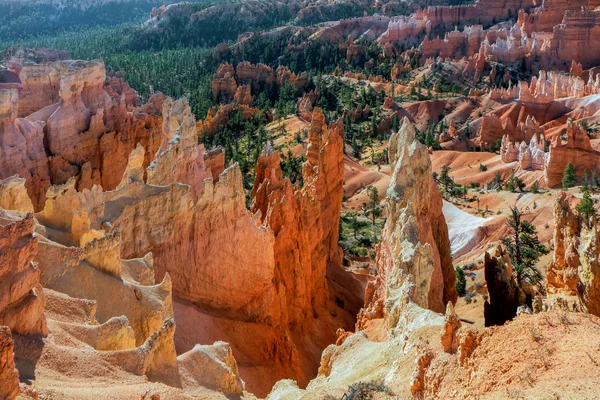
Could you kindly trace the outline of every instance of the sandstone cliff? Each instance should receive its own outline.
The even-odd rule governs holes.
[[[81,246],[83,253],[44,243],[46,251],[58,252],[71,268],[66,270],[51,260],[40,260],[44,285],[69,295],[98,301],[97,318],[107,324],[116,310],[127,318],[138,346],[171,315],[168,298],[158,294],[171,284],[176,301],[194,306],[193,312],[244,326],[248,324],[269,333],[250,350],[239,344],[233,346],[234,354],[273,370],[274,376],[260,379],[272,384],[275,379],[290,376],[306,382],[311,370],[317,367],[318,351],[302,352],[297,349],[291,336],[302,333],[318,349],[335,340],[335,331],[340,323],[349,328],[354,322],[352,316],[334,304],[327,278],[331,268],[340,276],[341,250],[338,245],[338,229],[343,191],[343,128],[340,123],[326,124],[322,110],[315,111],[309,137],[308,159],[303,168],[304,188],[296,189],[282,176],[277,153],[266,153],[258,162],[253,212],[247,211],[241,173],[237,164],[224,169],[222,152],[209,155],[196,140],[196,124],[187,102],[168,99],[164,101],[162,139],[155,159],[144,172],[145,149],[139,144],[130,155],[123,176],[115,190],[104,191],[98,186],[77,192],[76,178],[48,190],[46,205],[38,217],[45,227],[44,235],[67,246]],[[107,277],[146,276],[143,267],[128,272],[122,259],[140,259],[151,252],[157,280],[165,280],[154,290],[126,283],[112,289],[115,299],[126,299],[119,308],[111,301],[101,300],[99,289],[75,286],[74,282],[96,279],[98,288],[108,284]],[[150,308],[142,303],[132,308],[129,304],[135,303],[129,288],[138,296],[163,299]],[[187,335],[180,343],[184,351],[191,350]],[[252,390],[267,390],[264,386]]]
[[[555,137],[552,142],[546,160],[546,166],[545,179],[549,187],[553,187],[561,184],[566,166],[570,163],[574,166],[578,177],[583,177],[585,173],[590,174],[600,171],[598,160],[600,153],[592,148],[589,138],[580,125],[575,122],[568,120],[566,130],[567,139],[564,143],[560,137]]]

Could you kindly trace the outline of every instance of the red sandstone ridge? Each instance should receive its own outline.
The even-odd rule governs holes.
[[[555,137],[551,144],[546,164],[546,181],[549,187],[553,187],[559,185],[562,180],[565,168],[570,163],[575,166],[577,176],[582,177],[585,173],[590,174],[600,172],[600,168],[598,165],[598,160],[600,156],[600,152],[593,150],[588,137],[579,124],[569,121],[567,124],[567,141],[563,143],[561,137]]]
[[[343,192],[342,180],[343,172],[343,127],[341,122],[326,125],[322,110],[317,108],[313,113],[309,135],[308,158],[303,167],[304,188],[296,190],[288,179],[283,179],[280,164],[280,154],[269,148],[259,158],[257,164],[252,207],[253,212],[260,212],[263,226],[270,227],[275,237],[275,273],[283,284],[281,298],[287,301],[284,318],[287,324],[299,327],[325,311],[328,295],[326,277],[328,266],[341,266],[341,250],[338,245],[338,229]]]

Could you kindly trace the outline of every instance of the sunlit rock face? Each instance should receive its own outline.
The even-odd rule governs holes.
[[[0,252],[1,256],[0,273],[2,288],[0,296],[0,325],[8,326],[13,332],[25,335],[36,334],[46,335],[48,331],[44,310],[45,299],[40,282],[40,271],[33,261],[37,254],[38,246],[38,240],[34,234],[34,219],[31,213],[25,215],[0,210]]]
[[[107,80],[104,64],[100,61],[58,61],[40,65],[16,65],[22,85],[20,92],[14,89],[2,89],[0,97],[0,179],[18,175],[26,179],[26,187],[36,210],[40,210],[45,200],[45,192],[51,184],[64,184],[71,177],[78,177],[78,189],[91,188],[95,183],[108,190],[115,188],[121,179],[129,153],[141,142],[146,150],[145,166],[149,164],[160,145],[162,120],[160,113],[164,96],[155,94],[149,101],[148,106],[136,108],[142,104],[135,92],[120,78],[112,77]]]
[[[548,154],[546,158],[545,177],[547,183],[549,187],[554,187],[561,184],[566,166],[570,163],[575,167],[576,175],[582,178],[586,173],[589,174],[600,172],[600,167],[597,162],[600,153],[592,148],[589,137],[580,125],[568,120],[566,132],[567,139],[564,143],[559,136],[555,137],[551,143]]]
[[[365,308],[361,313],[362,317],[367,319],[385,316],[387,327],[392,330],[401,323],[402,316],[400,310],[405,302],[400,299],[406,296],[407,291],[411,292],[413,301],[419,306],[438,312],[444,312],[447,302],[456,302],[455,276],[450,255],[450,245],[447,226],[442,211],[442,198],[432,176],[431,165],[427,149],[415,137],[415,131],[409,120],[405,119],[400,130],[390,138],[389,147],[390,162],[394,167],[390,186],[387,193],[388,215],[377,257],[378,276],[374,288],[368,293]]]
[[[322,110],[317,108],[312,115],[312,122],[309,133],[308,159],[303,168],[304,188],[295,188],[287,178],[283,178],[280,163],[280,153],[268,148],[258,159],[254,188],[252,210],[260,213],[263,226],[269,227],[275,235],[274,253],[277,275],[282,281],[282,296],[286,301],[284,318],[292,325],[300,325],[308,319],[323,312],[328,296],[327,286],[325,278],[328,265],[341,265],[341,250],[338,245],[340,212],[343,194],[343,127],[341,123],[326,124]]]
[[[600,317],[600,266],[598,260],[597,251],[600,241],[600,237],[597,228],[586,223],[574,209],[574,205],[578,202],[573,196],[561,191],[555,200],[554,211],[555,226],[554,235],[554,248],[553,261],[549,266],[547,274],[548,288],[550,292],[562,292],[569,295],[577,295],[581,305],[585,311]]]

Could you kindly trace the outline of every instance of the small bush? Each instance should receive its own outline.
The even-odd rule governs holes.
[[[371,382],[358,382],[353,384],[349,387],[347,391],[342,397],[343,400],[368,400],[373,398],[374,393],[384,393],[394,397],[394,393],[386,386],[381,382],[377,382],[373,381]]]
[[[349,250],[349,251],[352,255],[360,257],[364,257],[368,254],[367,249],[360,247],[354,247]]]
[[[464,266],[462,268],[467,271],[475,270],[477,267],[475,263],[469,263],[471,264],[467,264]]]
[[[466,292],[465,299],[466,303],[469,304],[473,301],[473,297],[474,298],[476,294],[472,292],[468,292],[467,294]]]
[[[488,167],[486,165],[482,164],[480,164],[479,168],[481,172],[484,172],[488,170]]]

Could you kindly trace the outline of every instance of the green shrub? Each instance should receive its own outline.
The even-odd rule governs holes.
[[[565,167],[562,183],[564,191],[565,190],[575,186],[577,184],[577,180],[576,171],[574,167],[571,163],[567,163],[569,164]]]
[[[460,297],[465,296],[466,292],[466,280],[465,273],[463,269],[459,267],[455,269],[456,279],[456,290],[458,294]]]

